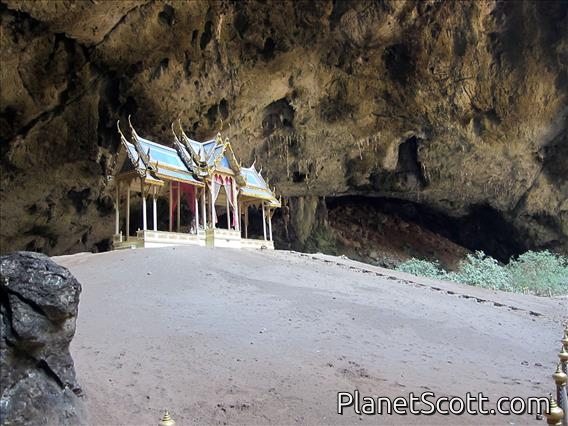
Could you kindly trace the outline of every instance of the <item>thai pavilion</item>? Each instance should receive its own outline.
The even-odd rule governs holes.
[[[117,125],[121,140],[113,177],[116,183],[115,222],[114,248],[157,247],[172,245],[193,245],[241,248],[273,248],[271,220],[274,210],[282,205],[254,165],[248,168],[241,167],[228,140],[223,141],[220,134],[214,139],[203,142],[192,140],[184,133],[180,122],[178,134],[172,125],[174,149],[140,137],[132,126],[129,116],[130,140],[122,133],[119,121]],[[263,239],[249,239],[249,212],[251,208],[262,214]],[[158,199],[166,199],[169,207],[166,229],[158,229]],[[131,200],[134,196],[139,206],[141,220],[139,229],[131,236]],[[222,228],[220,219],[222,214],[225,220]],[[152,202],[151,210],[146,203]],[[148,215],[153,220],[149,224]],[[184,222],[189,225],[182,228]]]

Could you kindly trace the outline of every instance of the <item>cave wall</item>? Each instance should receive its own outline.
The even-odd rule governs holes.
[[[199,140],[223,131],[246,166],[256,159],[279,192],[304,208],[289,213],[298,230],[291,235],[304,238],[312,221],[303,218],[319,204],[304,197],[359,195],[415,201],[454,217],[467,217],[481,208],[494,210],[516,231],[524,246],[568,251],[568,3],[560,2],[315,1],[281,2],[45,1],[1,0],[0,5],[1,30],[1,226],[1,252],[25,249],[55,254],[107,249],[113,229],[113,183],[109,179],[118,145],[115,122],[130,115],[140,134],[168,144],[171,139],[170,123],[179,117],[188,133]]]

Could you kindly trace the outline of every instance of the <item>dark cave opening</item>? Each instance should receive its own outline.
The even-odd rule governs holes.
[[[274,58],[275,54],[276,45],[274,41],[271,37],[268,37],[265,41],[263,48],[259,53],[262,56],[264,60],[270,60]]]
[[[160,78],[168,67],[169,65],[169,58],[163,58],[150,74],[149,81],[152,81]]]
[[[306,174],[298,171],[294,171],[292,174],[292,181],[295,183],[300,183],[304,182],[306,178]]]
[[[423,141],[414,136],[413,136],[399,146],[396,173],[399,176],[405,176],[407,181],[410,179],[414,180],[422,189],[428,185],[428,180],[424,174],[423,166],[420,161],[418,152],[419,144]]]
[[[414,174],[420,174],[420,165],[418,159],[418,143],[416,137],[411,137],[404,142],[399,146],[398,155],[397,166],[396,168],[397,172],[402,172]]]
[[[241,38],[244,36],[249,26],[248,18],[247,17],[243,12],[239,12],[236,16],[234,22],[234,26],[237,32]]]
[[[429,185],[429,181],[419,157],[419,147],[423,140],[413,136],[408,139],[399,145],[398,150],[397,164],[395,170],[385,170],[377,167],[371,174],[369,179],[373,189],[384,191],[387,187],[389,191],[404,192],[422,189]],[[351,164],[349,168],[351,173],[358,168],[357,161],[355,164]],[[350,184],[353,187],[357,186],[356,180]],[[359,188],[364,190],[366,188]]]
[[[511,257],[519,255],[528,249],[523,242],[523,237],[506,219],[502,213],[487,205],[480,205],[472,206],[468,214],[458,217],[453,217],[438,209],[414,202],[389,198],[361,196],[342,196],[338,197],[326,197],[326,206],[329,211],[342,206],[365,207],[366,211],[370,210],[380,214],[398,217],[408,222],[414,223],[422,228],[439,235],[471,251],[482,250],[487,254],[502,262],[507,262]]]
[[[396,44],[386,48],[383,55],[384,62],[391,79],[400,83],[406,83],[414,72],[415,68],[415,64],[411,54],[410,48],[404,44]]]
[[[94,243],[94,247],[96,250],[96,252],[105,252],[111,250],[112,246],[112,241],[110,238],[106,238]]]
[[[220,102],[218,106],[218,109],[222,119],[225,120],[227,119],[229,114],[229,110],[227,101],[223,98]]]
[[[172,26],[174,22],[174,18],[175,10],[171,5],[166,4],[158,15],[158,19],[161,24],[169,26]]]
[[[216,105],[212,105],[207,111],[205,115],[208,121],[210,127],[212,127],[217,120],[218,114],[218,106]]]
[[[207,21],[205,24],[204,31],[201,36],[199,44],[202,51],[203,50],[204,50],[212,39],[213,29],[213,25],[211,21]]]
[[[282,98],[267,105],[264,110],[264,117],[262,123],[262,127],[264,136],[268,136],[277,129],[293,129],[294,125],[294,116],[295,114],[294,109],[286,98]]]
[[[72,189],[67,192],[68,197],[74,207],[77,214],[80,215],[86,211],[88,203],[88,199],[91,193],[91,188],[84,188],[86,189],[76,191]]]

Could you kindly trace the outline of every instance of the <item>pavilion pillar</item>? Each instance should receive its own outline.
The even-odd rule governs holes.
[[[214,229],[216,228],[215,218],[215,214],[214,209],[215,211],[214,204],[215,200],[214,199],[214,194],[213,189],[214,181],[212,181],[211,188],[211,212],[211,228]]]
[[[173,181],[170,181],[169,186],[169,232],[172,232],[173,228]]]
[[[231,230],[231,217],[230,210],[229,193],[226,188],[228,187],[225,185],[224,185],[226,197],[226,208],[227,214],[226,212],[227,218],[227,229]]]
[[[201,199],[202,221],[203,219],[203,229],[207,229],[206,202],[206,186],[204,186],[202,190]]]
[[[146,198],[144,188],[144,181],[145,180],[141,179],[141,190],[142,204],[143,224],[143,230],[146,231],[147,229],[147,219],[146,202]]]
[[[194,209],[195,215],[194,213],[195,228],[196,234],[199,227],[199,205],[197,193],[197,187],[194,187]]]
[[[129,237],[130,227],[130,182],[128,182],[126,200],[126,224],[125,235],[127,241]]]
[[[118,180],[116,183],[116,193],[115,214],[115,235],[118,235],[120,231],[120,203],[119,205],[120,197],[120,183]]]
[[[249,211],[249,207],[248,204],[245,208],[244,223],[245,221],[245,239],[249,238],[248,237],[248,230],[249,214],[248,209]]]
[[[233,196],[233,203],[234,213],[233,215],[236,220],[235,221],[235,230],[239,231],[240,233],[240,212],[238,200],[238,193],[236,187],[236,182],[237,181],[233,180],[232,190]]]
[[[263,228],[264,240],[267,240],[266,223],[265,209],[265,205],[263,201],[262,204],[262,210]]]
[[[181,199],[181,184],[182,183],[178,182],[177,189],[177,228],[176,226],[177,232],[180,232],[180,227],[181,211],[181,207],[180,203]]]
[[[157,205],[156,192],[156,188],[154,188],[153,195],[153,227],[154,231],[157,231]]]
[[[241,222],[242,218],[241,215],[242,207],[238,201],[236,205],[237,210],[236,219],[237,217],[236,223],[237,221],[237,230],[240,231],[241,231],[242,227]]]
[[[273,241],[272,227],[271,218],[272,217],[271,213],[271,209],[269,207],[268,212],[268,217],[269,231],[269,235],[270,241]]]

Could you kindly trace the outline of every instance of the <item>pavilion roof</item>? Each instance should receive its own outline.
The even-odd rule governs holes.
[[[257,171],[254,165],[248,168],[241,167],[240,171],[246,182],[246,185],[240,187],[240,192],[245,196],[263,199],[269,202],[271,207],[280,207],[280,202],[276,197],[273,191],[269,187],[267,183],[259,171]]]
[[[150,164],[155,167],[155,175],[164,179],[179,181],[196,184],[203,184],[193,176],[193,172],[187,168],[187,167],[180,158],[176,150],[143,138],[138,137],[138,141],[143,150],[146,152],[150,160]]]
[[[131,125],[132,135],[132,142],[128,142],[121,132],[121,137],[123,144],[127,150],[128,156],[133,164],[137,172],[148,179],[163,183],[164,180],[177,181],[202,186],[202,182],[196,179],[193,175],[193,171],[189,169],[179,156],[175,149],[159,144],[139,136]]]
[[[241,167],[227,137],[224,142],[219,133],[215,139],[199,142],[189,138],[183,131],[180,124],[182,139],[178,137],[172,126],[174,133],[174,149],[139,136],[128,118],[131,131],[131,138],[129,142],[121,131],[118,123],[118,129],[121,136],[121,141],[134,168],[139,175],[156,184],[161,184],[165,181],[178,181],[200,186],[204,185],[204,179],[218,172],[234,175],[243,196],[268,201],[271,207],[280,207],[280,203],[259,170],[257,171],[254,164],[250,168]]]
[[[202,142],[195,141],[187,136],[183,129],[180,121],[178,121],[179,130],[181,134],[181,141],[175,131],[172,122],[172,129],[175,139],[175,145],[181,155],[188,154],[191,159],[191,165],[196,167],[195,172],[200,176],[210,175],[216,172],[220,172],[233,175],[238,176],[240,171],[240,167],[227,137],[224,142],[220,133],[213,139]],[[188,163],[186,158],[186,164]]]

